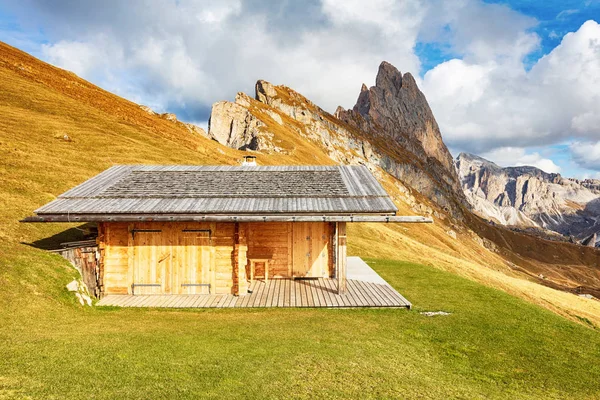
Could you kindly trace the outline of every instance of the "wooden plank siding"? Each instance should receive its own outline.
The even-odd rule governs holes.
[[[280,278],[289,276],[289,257],[292,253],[292,249],[289,246],[288,237],[292,228],[292,222],[284,222],[282,223],[247,223],[248,239],[248,254],[251,256],[262,256],[256,258],[271,258],[269,265],[269,278]],[[257,277],[264,277],[264,264],[261,263],[257,265],[255,273]]]
[[[167,294],[246,294],[248,290],[249,267],[247,260],[248,255],[266,256],[272,260],[269,264],[269,278],[309,277],[314,278],[330,278],[335,274],[334,261],[340,257],[336,252],[334,239],[335,223],[315,222],[220,223],[212,222],[104,222],[99,224],[98,244],[101,257],[100,268],[102,295],[121,294],[150,295]],[[264,279],[264,264],[258,263],[255,276],[259,279]],[[271,298],[279,298],[274,292]]]

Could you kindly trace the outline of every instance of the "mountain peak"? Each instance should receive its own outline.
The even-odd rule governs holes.
[[[436,121],[424,95],[419,89],[413,76],[409,73],[402,74],[397,68],[384,60],[380,65],[376,78],[376,84],[368,89],[363,84],[355,106],[351,109],[345,111],[338,109],[335,114],[337,118],[363,132],[370,138],[381,142],[390,153],[400,154],[411,166],[399,177],[422,192],[432,196],[439,205],[457,210],[461,209],[451,204],[466,204],[466,200],[462,196],[459,179],[453,164],[453,159],[443,141]],[[408,169],[418,166],[427,172],[427,177],[412,172]],[[444,194],[458,193],[458,201],[451,195]],[[457,211],[455,215],[459,215],[461,211]]]
[[[347,112],[360,115],[364,120],[363,129],[376,131],[378,136],[382,134],[397,141],[399,145],[411,152],[423,162],[427,162],[428,156],[437,159],[451,176],[451,180],[458,182],[458,178],[455,174],[452,157],[444,144],[436,121],[424,95],[419,89],[413,76],[409,73],[402,74],[398,69],[386,60],[380,64],[376,79],[376,85],[367,90],[363,85],[355,106]],[[352,119],[348,114],[346,123]],[[343,118],[343,113],[337,113]]]
[[[465,152],[461,152],[456,159],[456,164],[459,169],[461,164],[477,165],[479,167],[485,167],[492,168],[509,176],[515,178],[519,176],[530,176],[538,178],[548,182],[559,181],[563,178],[559,173],[549,173],[537,167],[528,165],[522,165],[502,167],[491,161],[477,155]]]
[[[270,99],[276,96],[277,94],[276,90],[274,85],[264,80],[258,80],[255,85],[255,99],[264,103],[268,104]]]
[[[456,159],[455,165],[464,191],[474,210],[487,218],[505,225],[514,225],[521,228],[532,227],[549,230],[567,236],[573,236],[579,239],[589,238],[599,230],[596,220],[595,202],[599,200],[600,190],[592,184],[562,177],[555,173],[547,173],[540,169],[532,166],[520,166],[502,167],[481,157],[467,153],[460,153]]]
[[[488,164],[493,165],[499,167],[498,165],[491,161],[477,155],[470,153],[466,152],[462,152],[456,157],[457,161],[477,161],[483,164]]]
[[[376,87],[393,93],[397,93],[401,89],[402,85],[402,80],[403,78],[401,73],[396,67],[389,63],[384,61],[380,64],[376,80]]]

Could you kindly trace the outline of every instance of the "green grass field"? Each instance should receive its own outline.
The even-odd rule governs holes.
[[[416,305],[412,311],[393,309],[279,309],[185,310],[81,308],[62,286],[72,274],[59,257],[36,251],[12,256],[11,265],[1,265],[5,290],[0,325],[0,399],[15,398],[140,398],[418,398],[600,398],[600,337],[598,331],[570,321],[507,294],[430,267],[394,261],[369,259],[370,265]],[[449,316],[425,317],[420,311],[451,311]],[[48,265],[45,278],[38,276],[41,262]]]

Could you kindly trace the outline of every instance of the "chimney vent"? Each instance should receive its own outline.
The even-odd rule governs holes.
[[[244,156],[242,164],[242,166],[257,166],[256,159],[256,157],[255,156],[247,155],[248,156]]]

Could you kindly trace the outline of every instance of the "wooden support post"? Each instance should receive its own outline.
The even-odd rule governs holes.
[[[238,295],[247,295],[249,287],[248,282],[246,269],[247,265],[247,253],[248,249],[247,234],[247,224],[243,223],[240,227],[240,231],[238,255]]]
[[[293,278],[293,245],[294,247],[293,238],[293,222],[288,222],[287,225],[287,235],[288,241],[287,246],[287,250],[288,260],[287,258],[288,273],[287,277],[294,279]]]
[[[128,224],[128,258],[127,273],[128,277],[127,280],[128,294],[132,295],[133,291],[134,275],[135,258],[134,250],[135,252],[133,232],[134,228],[134,224]]]
[[[213,222],[209,226],[211,233],[209,244],[210,246],[210,265],[209,270],[210,286],[211,284],[209,293],[213,294],[217,293],[216,279],[217,263],[216,250],[216,246],[217,242],[215,238],[217,234],[217,224]]]
[[[342,294],[346,292],[347,282],[346,283],[347,275],[347,265],[346,242],[346,222],[338,222],[337,225],[337,259],[336,257],[337,265],[338,293],[338,294]]]
[[[97,263],[97,291],[96,296],[101,299],[104,295],[105,290],[104,285],[104,272],[105,246],[106,240],[105,236],[106,228],[106,224],[100,221],[97,226],[98,226],[98,235],[96,240],[98,248]]]

